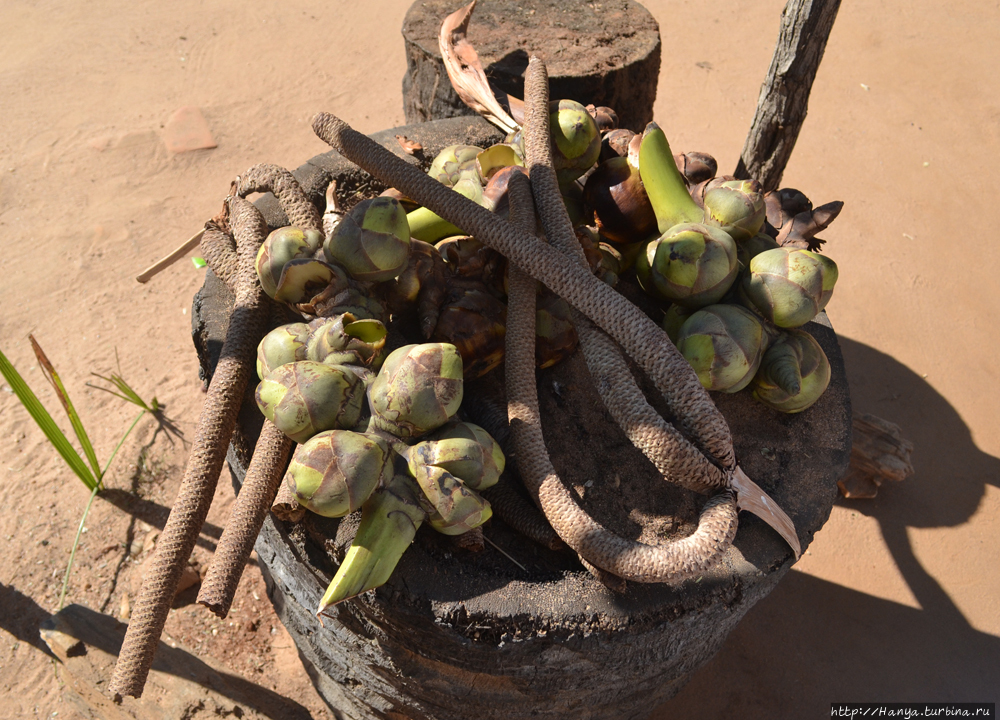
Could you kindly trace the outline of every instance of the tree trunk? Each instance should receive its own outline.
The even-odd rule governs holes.
[[[755,116],[734,175],[742,179],[754,178],[761,182],[765,192],[777,189],[807,113],[809,94],[840,4],[840,0],[789,0],[783,12],[778,40],[768,73],[759,98]]]

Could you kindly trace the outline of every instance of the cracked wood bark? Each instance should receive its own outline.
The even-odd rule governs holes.
[[[756,178],[766,191],[777,189],[807,113],[809,95],[840,4],[840,0],[789,0],[782,14],[779,36],[769,70],[758,100],[756,112],[737,167],[734,173],[738,179]]]

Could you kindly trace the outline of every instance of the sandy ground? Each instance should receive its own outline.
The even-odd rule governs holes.
[[[1000,431],[996,419],[1000,302],[994,290],[1000,266],[994,238],[1000,219],[992,182],[979,180],[1000,158],[1000,76],[988,71],[1000,62],[1000,5],[994,0],[947,5],[926,0],[858,0],[843,4],[813,91],[810,114],[782,184],[803,189],[814,201],[845,200],[843,215],[824,235],[842,276],[828,312],[843,341],[856,409],[896,421],[915,443],[916,476],[868,501],[842,502],[790,576],[749,614],[718,656],[657,717],[815,717],[837,701],[996,701],[1000,675],[1000,553],[998,541]],[[399,29],[410,0],[312,3],[295,0],[276,7],[230,2],[34,2],[7,0],[0,5],[4,41],[0,61],[0,346],[54,412],[58,408],[33,359],[26,335],[33,332],[61,373],[104,460],[135,414],[131,406],[85,385],[92,372],[114,372],[116,350],[126,379],[146,398],[155,394],[183,437],[172,436],[145,419],[107,473],[109,496],[94,503],[67,598],[118,615],[125,596],[134,597],[141,571],[128,549],[162,523],[178,483],[203,398],[190,337],[190,303],[203,275],[186,259],[143,287],[133,280],[139,270],[169,252],[216,212],[233,175],[262,160],[293,168],[326,148],[308,129],[313,112],[329,109],[367,133],[403,123],[400,85],[405,63]],[[6,386],[0,392],[0,483],[9,490],[0,508],[0,698],[9,717],[77,717],[37,637],[37,623],[57,606],[61,577],[87,492],[65,468]],[[658,0],[644,3],[660,22],[665,48],[655,115],[677,149],[711,151],[724,169],[734,168],[772,52],[783,0]],[[192,604],[173,611],[166,632],[200,654],[305,706],[317,718],[332,717],[314,692],[251,566],[229,625]],[[165,148],[166,120],[183,105],[200,108],[219,147],[174,155]],[[196,557],[206,560],[227,516],[233,492],[225,476]]]

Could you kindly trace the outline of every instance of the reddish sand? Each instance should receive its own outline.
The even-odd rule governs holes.
[[[993,292],[1000,267],[994,236],[1000,217],[992,181],[979,179],[1000,156],[1000,56],[1000,8],[994,0],[959,3],[857,0],[843,5],[814,88],[810,113],[782,184],[802,189],[817,203],[843,199],[846,209],[824,236],[842,275],[828,312],[843,341],[856,409],[893,420],[915,444],[915,476],[868,501],[843,501],[792,573],[736,630],[721,653],[657,717],[754,718],[819,717],[837,700],[997,700],[1000,674],[1000,551],[998,545],[1000,446],[996,402],[1000,294]],[[173,499],[203,398],[190,337],[190,304],[203,275],[186,259],[143,286],[133,276],[195,232],[219,207],[234,175],[262,160],[293,168],[325,148],[308,127],[313,112],[329,109],[367,133],[403,123],[400,84],[406,66],[399,29],[410,0],[357,3],[283,3],[281,8],[233,2],[6,3],[0,77],[3,112],[0,164],[0,346],[55,413],[58,405],[36,366],[26,336],[33,332],[60,372],[103,460],[135,414],[129,405],[84,385],[92,372],[120,371],[144,397],[156,395],[185,438],[173,438],[143,419],[108,473],[108,487],[141,494],[130,515],[109,501],[95,502],[67,598],[115,615],[139,584],[126,548],[159,523]],[[0,473],[8,497],[0,509],[0,536],[7,545],[0,562],[0,672],[5,717],[78,717],[37,638],[38,621],[56,608],[63,569],[88,492],[66,469],[6,386],[0,392],[0,437],[7,438]],[[783,1],[645,2],[660,24],[665,48],[655,116],[678,150],[710,151],[725,171],[734,168],[772,52]],[[265,596],[258,569],[250,567],[231,621],[217,621],[195,604],[173,611],[166,627],[172,638],[307,707],[317,719],[333,717],[313,690]],[[200,109],[217,148],[173,154],[166,121],[186,106]],[[228,513],[233,491],[224,476],[198,556],[204,562]]]

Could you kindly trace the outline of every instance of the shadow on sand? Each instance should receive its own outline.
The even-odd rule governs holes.
[[[823,716],[834,702],[997,701],[1000,673],[1000,638],[973,629],[938,581],[920,564],[907,535],[907,528],[953,527],[968,521],[981,502],[988,485],[1000,486],[1000,460],[978,450],[963,419],[924,379],[890,357],[851,339],[841,338],[855,412],[875,414],[898,424],[915,446],[913,457],[915,475],[898,485],[883,485],[876,499],[838,503],[877,520],[888,549],[921,609],[914,609],[792,570],[772,594],[750,611],[715,658],[695,675],[679,695],[653,712],[651,718],[799,718]]]

